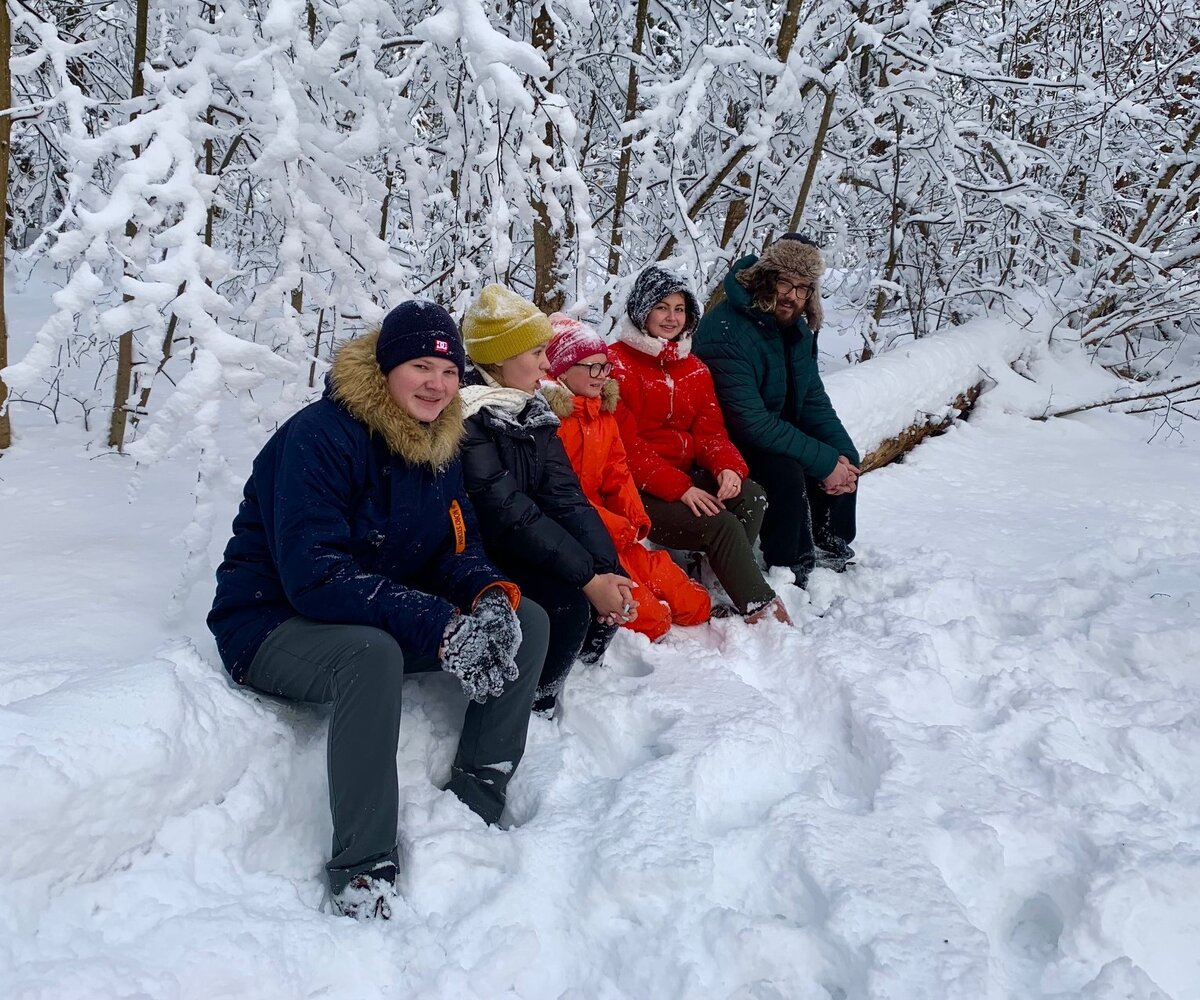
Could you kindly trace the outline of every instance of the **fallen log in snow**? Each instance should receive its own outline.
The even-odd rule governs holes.
[[[998,369],[1008,368],[1031,344],[1032,333],[1009,322],[990,320],[921,339],[857,365],[825,375],[824,381],[831,400],[863,458],[862,471],[878,468],[898,459],[930,435],[941,433],[957,419],[969,412]]]

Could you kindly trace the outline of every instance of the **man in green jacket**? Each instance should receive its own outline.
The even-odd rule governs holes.
[[[769,504],[759,537],[766,565],[792,569],[798,586],[805,587],[811,569],[820,564],[842,572],[852,557],[859,455],[829,399],[818,371],[816,337],[822,321],[819,280],[826,266],[817,244],[797,234],[787,234],[757,257],[751,255],[736,261],[723,283],[724,299],[702,319],[692,349],[710,368],[731,436],[747,461],[752,478],[765,488]]]

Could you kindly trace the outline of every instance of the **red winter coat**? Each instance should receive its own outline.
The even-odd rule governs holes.
[[[691,474],[697,465],[715,476],[727,468],[745,480],[748,476],[747,464],[729,438],[708,367],[691,353],[690,335],[671,342],[643,334],[626,321],[618,343],[609,348],[609,358],[613,363],[613,377],[620,383],[622,403],[617,414],[631,472],[638,489],[667,501],[677,501],[693,484]]]
[[[618,384],[610,378],[600,399],[572,395],[566,388],[543,386],[543,394],[561,420],[558,432],[570,462],[590,503],[596,508],[616,546],[623,570],[638,585],[635,596],[639,602],[637,618],[625,626],[654,640],[665,634],[673,622],[689,626],[707,621],[712,603],[706,589],[688,578],[665,551],[650,551],[640,544],[651,525],[626,463],[626,455],[614,411],[618,401]]]

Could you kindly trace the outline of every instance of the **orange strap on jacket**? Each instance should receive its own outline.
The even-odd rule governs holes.
[[[466,543],[466,531],[465,520],[460,506],[457,500],[452,500],[449,509],[449,514],[455,537],[455,554],[461,554],[465,551]]]

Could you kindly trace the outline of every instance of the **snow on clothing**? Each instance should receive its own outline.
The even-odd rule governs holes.
[[[665,551],[650,551],[639,543],[650,531],[650,521],[630,474],[614,411],[618,401],[618,385],[610,378],[599,398],[585,397],[556,386],[546,386],[543,390],[548,402],[561,421],[558,431],[571,464],[578,476],[584,493],[600,516],[615,545],[624,570],[638,585],[638,615],[624,626],[655,640],[667,632],[673,622],[687,626],[707,621],[711,606],[709,594],[702,586],[690,580]]]
[[[548,375],[555,380],[584,358],[598,355],[608,356],[608,346],[603,337],[591,326],[562,313],[554,313],[549,317],[554,336],[547,345],[546,358],[549,364]]]
[[[327,757],[329,795],[333,826],[332,849],[326,868],[332,894],[340,894],[357,876],[382,864],[398,865],[397,836],[399,804],[397,754],[404,677],[409,674],[437,671],[443,667],[436,657],[407,655],[390,633],[370,626],[325,623],[296,615],[268,635],[245,674],[245,683],[259,692],[303,702],[333,705],[329,723]],[[549,625],[546,612],[524,594],[516,611],[523,637],[516,654],[518,678],[505,684],[503,693],[482,703],[469,700],[447,788],[490,825],[498,822],[504,809],[507,785],[523,755],[532,701],[546,651]]]
[[[593,619],[591,607],[581,588],[597,574],[622,572],[613,543],[599,516],[584,495],[557,434],[559,421],[543,396],[499,386],[482,371],[467,375],[484,384],[469,384],[461,390],[466,421],[463,462],[466,485],[476,509],[487,553],[525,592],[546,609],[551,621],[550,643],[538,691],[539,700],[556,696],[582,647]]]
[[[671,341],[650,336],[624,322],[617,343],[610,348],[609,357],[613,364],[613,376],[620,384],[623,403],[619,413],[630,470],[639,489],[666,501],[678,500],[693,484],[690,474],[696,465],[716,476],[726,468],[744,479],[748,476],[748,467],[729,437],[710,373],[704,362],[691,354],[691,337],[686,333]]]
[[[498,364],[548,341],[552,335],[550,321],[538,308],[503,285],[493,284],[486,285],[464,315],[462,325],[463,340],[467,353],[476,364]]]
[[[815,561],[814,544],[837,550],[836,538],[848,544],[855,536],[856,493],[828,497],[819,483],[832,472],[841,454],[857,465],[859,454],[831,404],[818,372],[816,336],[802,317],[782,329],[773,315],[756,307],[737,275],[752,267],[758,259],[750,255],[738,261],[723,282],[725,299],[704,317],[696,335],[696,352],[709,363],[731,434],[750,463],[754,475],[767,486],[769,505],[762,531],[763,556],[767,564],[810,568]]]
[[[464,429],[457,397],[431,424],[420,424],[393,402],[375,353],[377,334],[350,341],[337,354],[323,399],[306,407],[280,427],[256,457],[217,577],[216,600],[207,620],[232,678],[270,695],[332,706],[327,758],[334,837],[327,869],[331,890],[337,895],[358,875],[398,861],[396,845],[398,806],[396,760],[404,673],[439,669],[438,650],[451,617],[472,608],[480,594],[497,583],[514,603],[520,594],[484,556],[456,454]],[[508,782],[523,753],[531,702],[544,657],[549,626],[545,612],[527,599],[516,610],[524,636],[516,653],[517,678],[508,682],[500,696],[469,704],[448,788],[489,823],[499,820]]]
[[[207,620],[226,668],[238,683],[268,633],[296,614],[320,621],[376,626],[393,636],[407,655],[436,655],[448,622],[459,609],[469,609],[483,589],[505,579],[485,555],[456,454],[464,432],[462,412],[457,398],[429,425],[419,423],[394,405],[374,354],[376,334],[349,341],[338,354],[323,397],[284,422],[256,457],[217,577],[216,599]]]
[[[719,581],[742,614],[756,611],[776,596],[757,566],[752,548],[764,515],[765,495],[748,477],[748,467],[727,434],[710,373],[702,361],[691,355],[691,331],[699,317],[699,304],[683,282],[656,265],[643,271],[635,282],[618,342],[608,352],[623,397],[616,414],[630,468],[652,522],[650,540],[666,547],[704,550]],[[650,336],[633,323],[644,323],[656,302],[677,291],[683,295],[689,319],[683,332],[672,341]],[[717,514],[696,516],[679,498],[694,485],[715,493],[717,475],[727,468],[743,479],[740,495],[725,502],[726,509]]]
[[[683,296],[686,312],[686,321],[682,336],[689,338],[694,334],[701,315],[699,303],[685,280],[667,268],[660,265],[651,265],[637,275],[626,302],[626,315],[634,329],[642,331],[646,330],[646,322],[655,305],[677,292]]]

